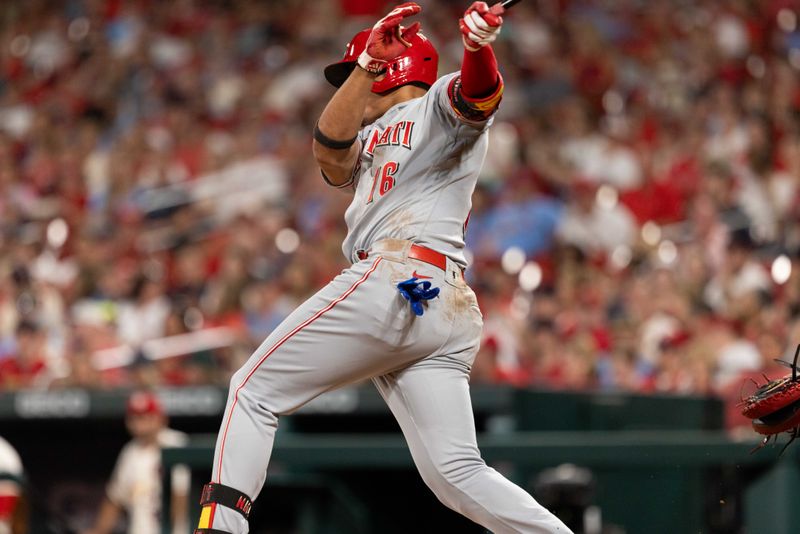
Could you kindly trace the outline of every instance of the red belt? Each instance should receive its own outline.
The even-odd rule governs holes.
[[[408,253],[408,258],[416,259],[432,265],[444,271],[447,265],[447,259],[445,255],[433,250],[416,244],[412,244]],[[355,253],[360,260],[368,259],[369,253],[364,250],[360,250]]]

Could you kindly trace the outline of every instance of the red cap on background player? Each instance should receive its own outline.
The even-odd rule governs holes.
[[[413,83],[422,85],[427,89],[436,81],[438,70],[438,54],[432,43],[422,33],[418,33],[410,39],[411,45],[404,53],[388,63],[385,76],[382,80],[373,83],[372,92],[380,94],[406,84]],[[365,50],[367,41],[372,30],[369,28],[361,31],[355,35],[347,45],[343,59],[326,67],[324,73],[327,80],[336,87],[341,86],[351,73],[361,52]]]
[[[128,416],[144,415],[151,414],[164,415],[163,407],[159,399],[154,393],[145,391],[139,391],[132,393],[127,402],[126,412]]]

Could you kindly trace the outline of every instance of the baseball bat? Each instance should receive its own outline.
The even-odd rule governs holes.
[[[506,10],[510,8],[522,0],[505,0],[500,3],[500,5]]]

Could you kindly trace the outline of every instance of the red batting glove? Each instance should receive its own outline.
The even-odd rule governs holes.
[[[407,2],[398,6],[374,25],[364,50],[359,57],[357,62],[360,67],[373,74],[378,74],[383,71],[387,62],[401,55],[411,44],[411,39],[416,35],[420,28],[420,23],[416,22],[406,29],[399,24],[405,18],[419,13],[423,8],[414,2]]]
[[[503,22],[501,15],[504,13],[504,8],[499,3],[490,8],[484,1],[476,1],[466,10],[464,15],[459,21],[459,25],[462,35],[462,40],[466,49],[470,51],[474,52],[494,41],[499,33]]]

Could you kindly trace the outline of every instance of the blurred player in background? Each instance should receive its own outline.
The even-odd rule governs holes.
[[[353,265],[308,300],[278,326],[231,381],[228,403],[217,443],[211,483],[204,486],[198,534],[246,534],[251,503],[263,486],[279,415],[290,413],[325,391],[371,378],[399,423],[422,478],[442,503],[494,532],[567,533],[571,530],[526,493],[483,462],[478,450],[468,384],[470,370],[480,343],[482,321],[475,294],[464,281],[464,236],[474,188],[487,151],[488,130],[504,89],[491,43],[501,29],[503,9],[475,1],[459,20],[464,46],[462,70],[437,79],[438,53],[416,23],[404,28],[400,22],[422,10],[413,2],[399,5],[373,27],[358,33],[349,43],[343,60],[325,69],[326,79],[339,88],[324,110],[314,131],[314,154],[327,184],[354,195],[345,217],[349,231],[341,249]]]
[[[101,506],[93,527],[82,534],[109,534],[114,531],[123,513],[128,514],[128,534],[153,534],[161,531],[160,519],[161,499],[161,448],[167,446],[179,446],[186,443],[187,436],[167,427],[167,418],[159,399],[153,393],[141,391],[133,393],[127,403],[126,425],[133,438],[121,451],[106,490],[106,497]],[[177,466],[173,472],[172,503],[172,521],[174,534],[185,534],[189,528],[187,521],[188,494],[190,483],[190,472],[185,466]]]
[[[16,451],[7,441],[0,437],[0,534],[22,534],[27,532],[22,482],[23,482],[23,471],[21,459]]]

